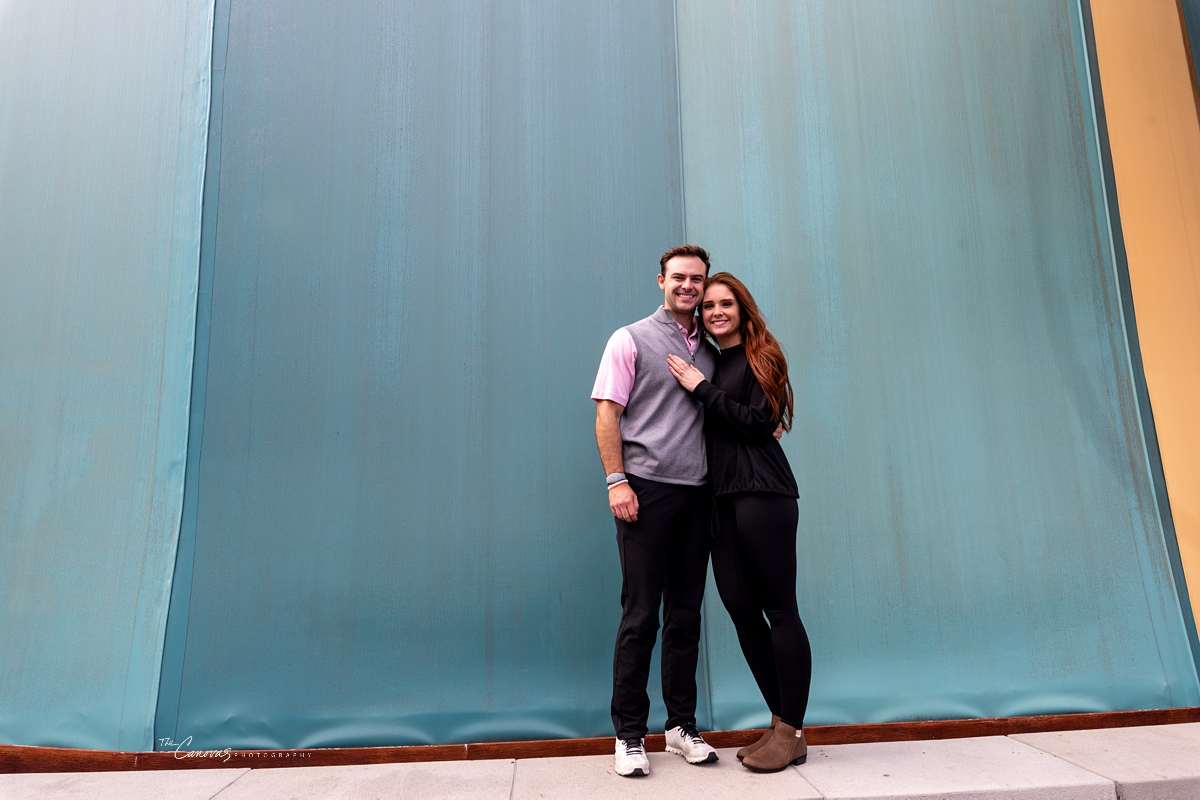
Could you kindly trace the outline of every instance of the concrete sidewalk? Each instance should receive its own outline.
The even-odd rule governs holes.
[[[808,763],[771,775],[754,774],[739,765],[733,749],[721,750],[719,763],[694,767],[669,753],[650,753],[651,776],[622,779],[612,771],[612,756],[270,769],[216,769],[91,773],[55,773],[0,775],[0,798],[35,800],[66,797],[195,800],[282,800],[289,798],[469,798],[508,800],[531,798],[792,798],[944,798],[1056,800],[1139,800],[1143,799],[1200,800],[1200,723],[913,742],[835,745],[810,748]]]

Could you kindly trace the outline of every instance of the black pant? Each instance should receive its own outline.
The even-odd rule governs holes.
[[[662,656],[661,663],[663,696],[668,715],[665,728],[694,723],[697,700],[696,674],[701,626],[701,607],[707,572],[709,539],[708,528],[711,500],[708,488],[669,484],[626,475],[639,501],[638,521],[629,524],[616,518],[617,538],[622,570],[622,616],[616,639],[611,714],[618,738],[629,738],[646,736],[650,704],[647,689],[652,652],[658,633],[660,603],[663,608]]]
[[[796,551],[797,501],[780,495],[744,493],[720,496],[716,500],[718,526],[712,546],[713,570],[720,596],[736,628],[742,652],[770,710],[791,727],[801,728],[808,702],[812,668],[810,642],[798,612],[796,596],[797,557]]]

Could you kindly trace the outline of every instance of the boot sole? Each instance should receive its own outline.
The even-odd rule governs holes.
[[[747,764],[743,760],[742,765],[749,770],[758,773],[773,773],[784,770],[789,766],[805,765],[807,759],[807,755],[803,755],[778,768],[770,769],[758,768]]]
[[[715,751],[710,752],[704,757],[698,760],[693,760],[687,756],[682,750],[668,745],[664,748],[669,752],[683,756],[689,764],[698,764],[711,763],[716,761],[720,758]]]

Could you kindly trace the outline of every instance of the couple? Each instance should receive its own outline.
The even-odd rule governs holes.
[[[668,250],[660,260],[659,284],[665,303],[651,316],[615,331],[606,346],[591,398],[597,402],[596,435],[616,525],[622,576],[622,616],[616,640],[611,711],[616,733],[615,772],[626,777],[650,773],[644,746],[649,710],[647,681],[662,608],[662,689],[667,712],[666,748],[694,764],[717,761],[717,752],[701,738],[696,726],[696,678],[702,600],[710,548],[719,594],[736,627],[741,649],[772,714],[771,726],[759,740],[736,754],[748,769],[769,773],[805,761],[807,748],[802,729],[811,675],[811,650],[796,604],[797,486],[777,437],[792,424],[793,398],[783,353],[743,284],[727,272],[709,276],[709,256],[701,246],[685,245]]]

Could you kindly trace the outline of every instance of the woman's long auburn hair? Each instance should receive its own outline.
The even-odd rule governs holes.
[[[729,288],[739,306],[740,332],[748,363],[763,389],[774,419],[778,420],[786,431],[790,431],[794,413],[794,397],[788,374],[787,363],[780,344],[767,328],[766,323],[749,291],[742,282],[728,272],[719,272],[706,279],[705,291],[714,284],[720,284]]]

